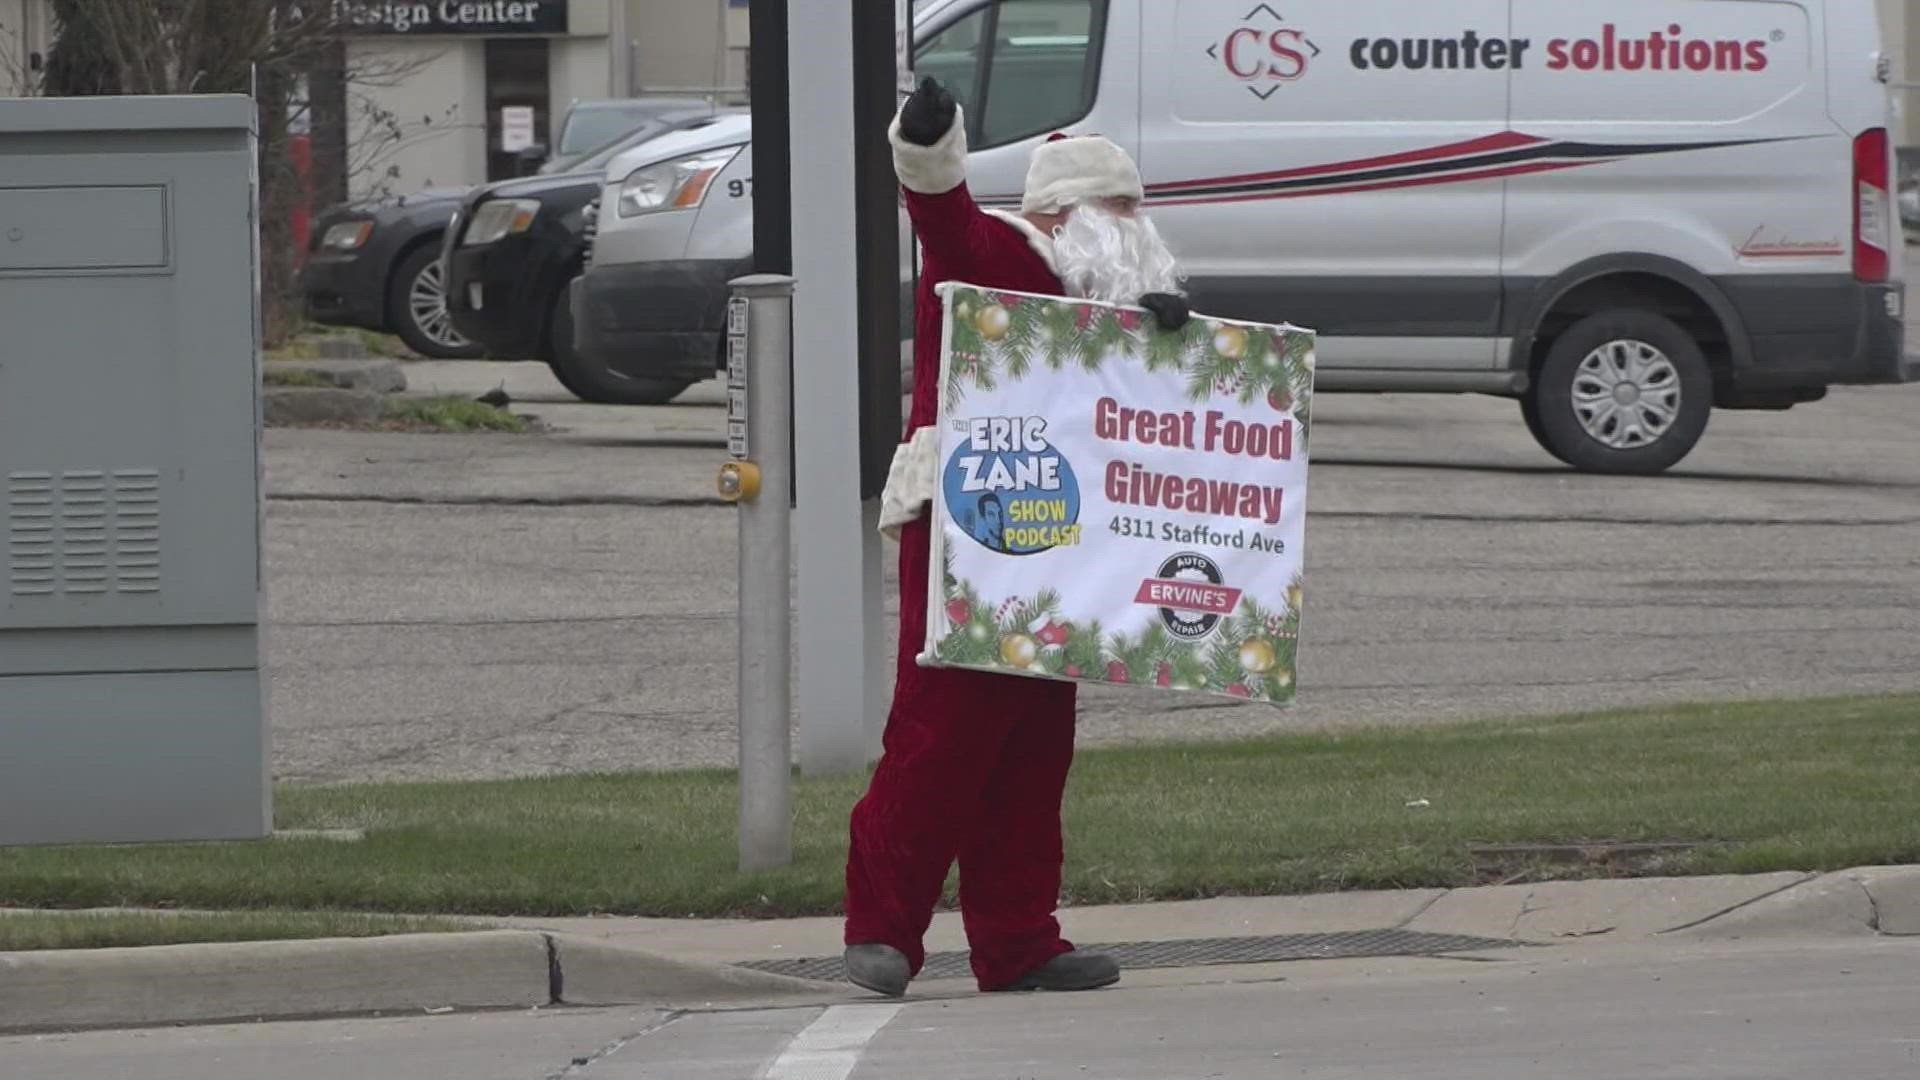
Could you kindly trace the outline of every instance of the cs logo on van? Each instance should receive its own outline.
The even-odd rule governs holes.
[[[1268,4],[1262,2],[1241,20],[1242,24],[1206,50],[1208,56],[1220,63],[1230,75],[1244,83],[1249,92],[1262,100],[1269,99],[1280,87],[1305,77],[1312,58],[1322,51],[1301,29],[1286,25],[1284,18]]]

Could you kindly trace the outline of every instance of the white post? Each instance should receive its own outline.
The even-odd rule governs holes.
[[[729,449],[734,461],[722,471],[721,492],[740,507],[738,558],[738,706],[739,862],[742,872],[780,867],[791,862],[792,822],[790,531],[790,397],[792,382],[790,325],[794,279],[783,275],[755,275],[734,280],[728,327]]]
[[[793,314],[798,566],[799,756],[802,772],[811,775],[858,771],[877,755],[885,669],[875,670],[875,635],[884,635],[880,538],[870,526],[876,511],[860,501],[860,396],[857,359],[856,220],[853,113],[853,11],[850,3],[793,5],[788,37],[793,274],[805,286]]]

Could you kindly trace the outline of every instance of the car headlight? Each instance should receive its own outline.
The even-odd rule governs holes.
[[[713,179],[737,156],[742,147],[734,146],[700,153],[644,167],[630,174],[621,186],[618,202],[619,216],[626,217],[661,211],[698,208],[702,204]]]
[[[477,246],[495,242],[509,235],[524,233],[531,227],[538,214],[540,205],[536,200],[522,199],[484,201],[474,213],[462,239],[463,246]]]
[[[327,229],[322,236],[319,245],[320,249],[345,252],[357,250],[365,245],[374,230],[374,222],[366,220],[338,223]]]

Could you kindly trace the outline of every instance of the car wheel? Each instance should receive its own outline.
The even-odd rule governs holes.
[[[443,274],[437,244],[425,243],[414,249],[406,256],[393,276],[388,301],[391,324],[408,347],[426,357],[437,359],[474,359],[483,355],[482,348],[459,334],[454,328],[447,308]]]
[[[1712,373],[1698,344],[1676,322],[1654,312],[1622,308],[1593,315],[1579,321],[1554,341],[1532,389],[1540,443],[1558,458],[1585,472],[1649,476],[1666,470],[1687,456],[1705,432],[1712,406]]]
[[[557,379],[568,391],[584,401],[599,404],[636,405],[660,405],[669,403],[693,384],[676,380],[635,379],[617,373],[581,354],[574,346],[574,324],[568,289],[563,287],[554,299],[549,322],[550,331],[548,364]]]

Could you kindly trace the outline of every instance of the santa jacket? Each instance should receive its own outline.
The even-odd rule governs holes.
[[[938,475],[938,434],[935,428],[940,381],[943,304],[935,289],[943,282],[956,281],[988,288],[1053,295],[1066,293],[1055,266],[1052,240],[1020,215],[977,207],[965,185],[966,145],[964,114],[957,111],[952,127],[940,142],[923,147],[902,138],[897,115],[889,132],[896,172],[904,191],[905,204],[922,249],[923,263],[915,304],[913,399],[905,438],[896,455],[882,502],[880,528],[894,536],[901,525],[920,516],[933,496]]]

